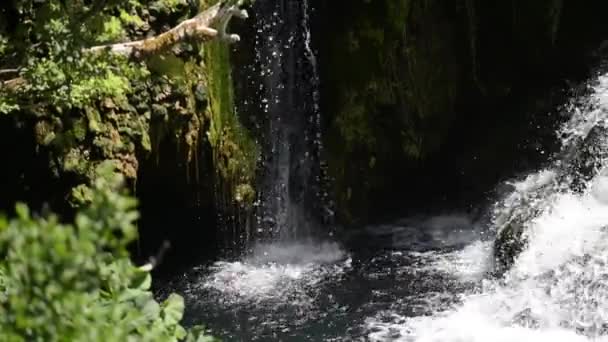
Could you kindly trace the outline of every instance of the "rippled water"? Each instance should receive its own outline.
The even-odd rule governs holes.
[[[251,256],[237,262],[217,262],[209,267],[201,267],[175,280],[171,289],[184,295],[188,305],[187,319],[189,324],[204,323],[214,334],[227,340],[240,341],[305,340],[312,341],[365,339],[384,330],[380,323],[401,320],[401,314],[413,316],[428,314],[447,307],[459,301],[458,294],[467,289],[472,289],[488,268],[490,242],[481,242],[482,232],[465,215],[445,215],[428,218],[414,218],[389,225],[372,227],[360,233],[346,246],[330,243],[309,242],[300,244],[259,246]],[[475,243],[467,244],[472,239],[478,239]]]

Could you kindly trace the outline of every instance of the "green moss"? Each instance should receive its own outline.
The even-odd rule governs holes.
[[[55,95],[28,117],[33,121],[36,142],[47,151],[56,174],[73,180],[72,202],[77,203],[87,198],[84,189],[90,185],[98,165],[106,161],[135,185],[141,162],[149,158],[160,160],[160,152],[168,150],[175,155],[166,160],[178,161],[173,171],[179,176],[200,180],[199,159],[209,149],[213,155],[213,165],[201,165],[206,170],[213,168],[218,176],[200,181],[205,188],[214,188],[211,183],[216,182],[223,198],[243,204],[250,204],[255,196],[253,183],[259,150],[248,131],[242,126],[234,109],[233,86],[228,44],[224,42],[204,42],[187,41],[177,43],[172,49],[161,54],[146,56],[145,61],[137,61],[102,53],[92,56],[90,63],[77,67],[53,60],[38,64],[37,69],[26,76],[32,85],[44,84],[43,90]],[[148,6],[135,6],[127,11],[109,12],[97,19],[102,30],[106,18],[113,18],[105,27],[112,37],[106,38],[113,40],[118,33],[129,40],[141,39],[145,35],[157,35],[193,14],[185,1],[152,1]],[[200,7],[206,10],[215,0],[203,0]],[[70,80],[69,93],[54,90],[62,88]],[[67,76],[77,78],[78,82],[72,82]]]
[[[229,51],[229,47],[223,42],[211,42],[204,45],[202,52],[206,63],[209,104],[207,112],[209,123],[208,138],[212,148],[215,167],[223,183],[223,188],[230,193],[232,199],[239,201],[251,203],[255,196],[252,194],[259,149],[251,135],[241,123],[235,111],[233,87]]]

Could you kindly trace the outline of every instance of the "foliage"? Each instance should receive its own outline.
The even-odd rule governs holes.
[[[0,33],[7,43],[0,61],[0,66],[20,69],[18,74],[24,81],[24,86],[14,89],[0,89],[0,112],[19,113],[22,121],[33,121],[36,141],[50,152],[51,167],[59,174],[73,174],[81,186],[72,193],[81,193],[85,186],[90,185],[95,168],[104,161],[111,160],[127,178],[134,179],[137,175],[138,164],[136,153],[151,151],[149,132],[151,106],[153,97],[146,93],[153,91],[155,80],[145,63],[106,53],[84,53],[86,47],[128,39],[140,39],[146,31],[154,33],[149,19],[151,15],[169,15],[180,8],[182,16],[170,19],[176,22],[189,12],[177,2],[169,9],[167,1],[73,1],[69,2],[54,0],[46,1],[21,0],[2,5],[0,12],[0,22],[7,22],[10,17],[16,17],[14,26],[0,27]],[[83,198],[73,195],[72,200],[78,204]]]
[[[36,141],[49,154],[50,166],[55,173],[76,180],[69,199],[76,205],[86,202],[95,170],[102,162],[110,161],[130,180],[136,180],[141,159],[158,152],[160,143],[167,140],[178,148],[176,152],[187,164],[194,160],[205,138],[204,129],[220,125],[226,129],[220,144],[214,140],[209,147],[215,151],[225,151],[229,145],[234,160],[256,160],[249,140],[239,138],[246,135],[235,116],[232,103],[208,88],[231,92],[232,85],[229,72],[228,49],[222,45],[211,49],[222,54],[209,54],[196,42],[182,42],[166,53],[140,61],[104,52],[88,53],[83,51],[92,46],[141,39],[164,31],[217,1],[151,0],[38,1],[34,0],[18,0],[0,4],[0,70],[17,69],[17,74],[0,75],[0,113],[12,113],[33,126]],[[218,172],[225,178],[238,179],[237,185],[250,184],[252,163],[239,162],[226,168],[217,157],[217,170],[231,169],[231,172]],[[12,77],[20,77],[25,85],[15,89],[2,87],[2,81]],[[206,116],[208,103],[222,111]],[[232,176],[242,169],[247,176]],[[229,191],[236,192],[236,184]]]
[[[189,337],[180,323],[184,309],[184,301],[179,295],[171,295],[162,303],[157,302],[150,291],[151,279],[148,267],[137,267],[130,261],[126,246],[136,238],[135,221],[138,217],[135,200],[125,194],[121,187],[123,176],[112,171],[111,164],[104,164],[99,170],[92,193],[90,204],[79,211],[73,224],[62,224],[54,214],[38,217],[31,214],[25,205],[17,205],[17,218],[9,221],[5,219],[0,219],[0,328],[2,341],[175,341],[187,338],[191,341],[209,341],[202,334],[202,330],[197,327]]]
[[[143,60],[130,59],[103,51],[97,53],[84,52],[91,46],[140,39],[163,32],[199,12],[199,4],[184,0],[121,0],[63,1],[16,0],[0,3],[0,114],[14,114],[20,125],[29,125],[40,150],[47,156],[53,171],[64,179],[74,180],[70,200],[80,208],[72,225],[63,223],[55,215],[33,216],[25,205],[18,205],[16,220],[0,219],[0,341],[209,341],[199,326],[187,333],[180,324],[184,307],[183,298],[173,295],[160,304],[151,296],[149,267],[137,267],[130,262],[126,247],[136,236],[136,201],[124,194],[120,182],[136,180],[140,159],[158,151],[162,140],[170,140],[186,163],[195,158],[205,136],[202,132],[217,118],[226,132],[240,132],[223,136],[221,146],[232,146],[231,151],[249,150],[240,147],[242,132],[232,107],[231,98],[209,96],[210,82],[215,84],[211,93],[232,92],[227,47],[216,47],[222,54],[209,54],[196,42],[182,42],[166,53]],[[246,177],[240,177],[232,190],[240,198],[253,196]],[[212,105],[222,111],[209,115],[208,103]],[[207,66],[215,64],[220,59],[219,67],[209,72]],[[20,83],[19,87],[7,86],[12,80]],[[218,144],[209,145],[210,149],[219,149]],[[212,2],[202,1],[200,6],[207,6]]]

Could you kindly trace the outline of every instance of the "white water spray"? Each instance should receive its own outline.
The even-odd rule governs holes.
[[[266,241],[280,240],[284,241],[310,237],[314,228],[328,215],[326,208],[327,195],[323,188],[324,170],[321,161],[322,150],[319,81],[317,59],[312,47],[310,11],[308,0],[281,0],[253,5],[257,12],[256,62],[260,69],[256,77],[260,83],[259,96],[263,99],[261,108],[265,129],[263,139],[263,161],[264,174],[259,193],[259,207],[257,218],[257,233]]]
[[[373,341],[460,342],[485,342],[490,341],[519,342],[528,341],[575,342],[608,341],[608,184],[606,171],[598,169],[607,167],[608,137],[605,133],[608,123],[608,75],[603,75],[598,79],[589,96],[577,107],[572,109],[573,116],[558,133],[562,140],[563,150],[587,150],[587,160],[581,167],[591,167],[591,179],[576,167],[568,166],[570,154],[556,162],[554,167],[530,175],[522,181],[513,183],[514,191],[497,204],[495,223],[500,226],[514,214],[524,218],[523,226],[527,245],[503,279],[484,279],[481,287],[463,295],[459,304],[438,310],[430,316],[407,318],[395,311],[389,316],[375,316],[367,319],[368,338]],[[593,130],[599,130],[600,134],[589,140]],[[571,189],[574,182],[583,183],[582,187]]]
[[[240,261],[232,262],[217,262],[210,269],[211,273],[201,282],[187,291],[195,296],[202,290],[217,292],[222,298],[225,305],[272,305],[282,306],[289,297],[290,304],[304,310],[310,307],[320,282],[327,281],[338,281],[340,277],[350,266],[351,261],[340,247],[334,243],[301,243],[258,245],[252,255]]]

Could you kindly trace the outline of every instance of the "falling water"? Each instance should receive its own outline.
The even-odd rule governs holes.
[[[322,189],[323,175],[321,164],[322,145],[321,140],[321,123],[319,103],[319,81],[316,57],[311,45],[311,39],[308,1],[296,0],[258,1],[254,9],[257,20],[256,51],[256,62],[259,66],[259,92],[265,124],[263,138],[262,183],[260,189],[257,226],[259,235],[266,240],[292,240],[308,236],[315,225],[319,224],[327,197]]]
[[[214,335],[229,341],[343,341],[470,342],[503,341],[608,342],[608,73],[590,81],[587,94],[576,98],[563,111],[567,116],[556,134],[562,148],[540,169],[507,182],[509,189],[500,195],[488,211],[491,218],[480,220],[465,213],[438,211],[434,215],[409,217],[387,224],[369,226],[345,236],[344,246],[334,243],[311,243],[304,239],[328,212],[324,195],[317,62],[311,42],[308,0],[256,1],[256,77],[251,79],[256,89],[256,102],[261,99],[263,156],[257,228],[258,243],[251,252],[236,261],[221,261],[195,269],[177,278],[166,287],[184,294],[187,301],[186,324],[206,324]],[[521,228],[523,244],[511,264],[497,275],[493,248],[496,235],[515,225]]]
[[[441,308],[426,316],[406,317],[396,312],[388,319],[379,316],[368,318],[369,338],[376,341],[566,341],[608,341],[608,79],[608,75],[601,75],[592,87],[592,94],[581,99],[569,109],[573,117],[557,132],[562,141],[562,151],[551,166],[512,183],[514,190],[496,204],[494,224],[499,230],[506,221],[519,218],[526,244],[506,274],[500,279],[487,278],[482,280],[478,288],[461,294],[458,304]]]
[[[590,83],[589,94],[573,100],[565,111],[570,115],[557,133],[563,148],[543,168],[508,182],[511,189],[500,196],[490,211],[492,219],[479,221],[463,213],[438,213],[434,215],[409,217],[389,224],[369,226],[350,237],[345,249],[335,244],[279,243],[258,246],[252,253],[238,261],[217,263],[190,272],[169,287],[183,293],[189,304],[186,321],[192,324],[204,323],[217,336],[229,341],[266,341],[270,340],[333,341],[478,342],[494,341],[515,342],[525,341],[586,342],[608,341],[608,133],[608,74],[600,76]],[[495,236],[510,221],[522,226],[526,243],[509,268],[498,278],[494,273],[493,245]]]

